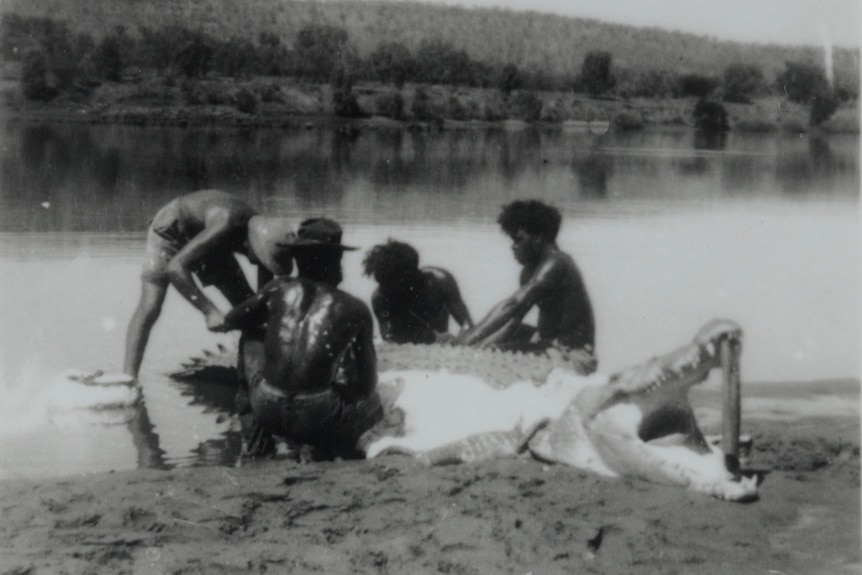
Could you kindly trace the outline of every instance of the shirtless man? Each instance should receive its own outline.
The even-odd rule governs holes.
[[[302,222],[292,249],[299,277],[280,276],[262,288],[259,293],[227,314],[224,325],[229,329],[252,329],[266,322],[265,340],[260,348],[248,347],[245,358],[246,376],[250,386],[251,405],[260,430],[258,444],[247,450],[253,455],[261,455],[268,451],[266,434],[280,435],[293,444],[312,446],[314,458],[358,457],[356,441],[383,417],[383,409],[375,389],[377,377],[371,312],[363,302],[336,288],[342,279],[342,251],[356,249],[341,245],[341,228],[336,222],[322,217]]]
[[[504,349],[543,353],[553,348],[571,361],[579,372],[588,373],[595,371],[597,363],[594,354],[594,318],[589,296],[576,264],[570,256],[559,249],[556,240],[562,217],[555,208],[534,200],[512,202],[504,207],[498,219],[501,229],[512,238],[512,249],[516,260],[523,266],[520,276],[520,287],[515,293],[498,304],[475,327],[460,334],[455,340],[455,344],[477,346],[492,346]],[[534,306],[538,308],[538,327],[522,324],[523,318]]]
[[[390,239],[386,244],[378,245],[370,250],[363,262],[365,275],[373,277],[379,286],[372,295],[372,308],[379,323],[382,339],[396,343],[430,343],[451,338],[448,332],[450,315],[463,328],[473,327],[473,322],[462,298],[456,281],[449,271],[436,267],[418,267],[419,255],[411,245]]]
[[[146,239],[146,259],[141,276],[142,287],[140,300],[128,326],[123,373],[130,378],[137,378],[152,327],[158,319],[169,285],[173,285],[181,295],[203,314],[208,328],[212,331],[223,331],[224,314],[203,292],[195,281],[194,276],[205,286],[213,285],[235,306],[254,294],[233,253],[246,255],[250,262],[258,266],[257,286],[261,286],[276,274],[291,273],[291,260],[284,256],[292,237],[292,230],[285,219],[259,216],[245,201],[227,193],[214,190],[205,190],[178,197],[159,210],[152,221]]]

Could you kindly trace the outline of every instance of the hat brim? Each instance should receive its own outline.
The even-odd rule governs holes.
[[[348,246],[341,244],[336,244],[320,241],[296,239],[291,245],[292,249],[312,248],[325,249],[344,251],[351,251],[358,250],[358,247]]]

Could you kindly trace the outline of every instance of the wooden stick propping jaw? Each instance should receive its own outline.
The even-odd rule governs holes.
[[[722,439],[722,449],[726,458],[730,456],[734,459],[738,459],[739,451],[739,443],[741,419],[740,368],[739,369],[740,341],[725,336],[720,343],[720,359],[722,371],[723,383]]]

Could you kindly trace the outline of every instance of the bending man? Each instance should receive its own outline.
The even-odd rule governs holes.
[[[261,455],[273,449],[268,434],[283,436],[291,444],[312,446],[314,458],[361,457],[356,444],[360,436],[383,417],[383,409],[376,391],[377,376],[371,312],[363,302],[336,288],[342,279],[341,259],[344,250],[356,249],[341,245],[341,227],[335,222],[321,217],[303,221],[291,251],[297,265],[298,278],[280,276],[262,288],[259,293],[227,314],[225,325],[230,329],[251,329],[267,323],[263,346],[247,345],[245,353],[246,376],[250,386],[251,406],[259,428],[254,443],[248,450],[253,455]]]
[[[559,249],[555,241],[562,221],[558,209],[534,200],[512,202],[504,207],[498,219],[501,228],[512,240],[512,249],[515,259],[523,266],[520,276],[520,287],[515,293],[498,304],[475,327],[460,334],[455,341],[457,345],[492,346],[504,349],[542,353],[554,348],[568,358],[581,373],[595,372],[596,364],[594,353],[594,317],[589,297],[579,271],[572,257]],[[533,307],[538,307],[538,325],[534,327],[523,323],[523,319]]]
[[[214,285],[233,306],[252,296],[253,292],[234,254],[243,254],[258,267],[258,286],[263,285],[275,274],[291,273],[290,258],[279,258],[292,238],[292,231],[284,218],[267,218],[260,216],[243,200],[227,193],[214,190],[205,190],[178,197],[159,210],[152,221],[146,239],[146,259],[141,276],[142,287],[140,300],[128,326],[123,373],[133,378],[137,378],[152,327],[158,319],[169,285],[173,285],[181,295],[203,314],[208,328],[212,331],[223,331],[224,314],[203,292],[195,281],[195,275],[203,286]]]
[[[382,339],[397,343],[430,343],[451,338],[448,332],[450,315],[463,328],[472,327],[473,323],[467,308],[462,299],[456,280],[447,270],[436,267],[418,267],[419,257],[417,251],[410,245],[390,239],[386,244],[378,245],[370,250],[363,261],[365,274],[373,277],[379,285],[372,297],[372,307],[380,328]]]

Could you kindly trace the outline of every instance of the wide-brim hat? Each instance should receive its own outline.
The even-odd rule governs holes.
[[[340,225],[333,220],[326,218],[312,218],[304,220],[301,224],[293,240],[293,248],[298,249],[320,248],[321,249],[334,249],[344,251],[349,251],[359,249],[356,247],[343,245],[341,242],[342,234],[342,229]]]
[[[252,217],[248,223],[248,241],[252,257],[276,275],[290,274],[293,266],[292,257],[292,249],[296,234],[286,218],[280,217],[269,217],[257,215]]]

